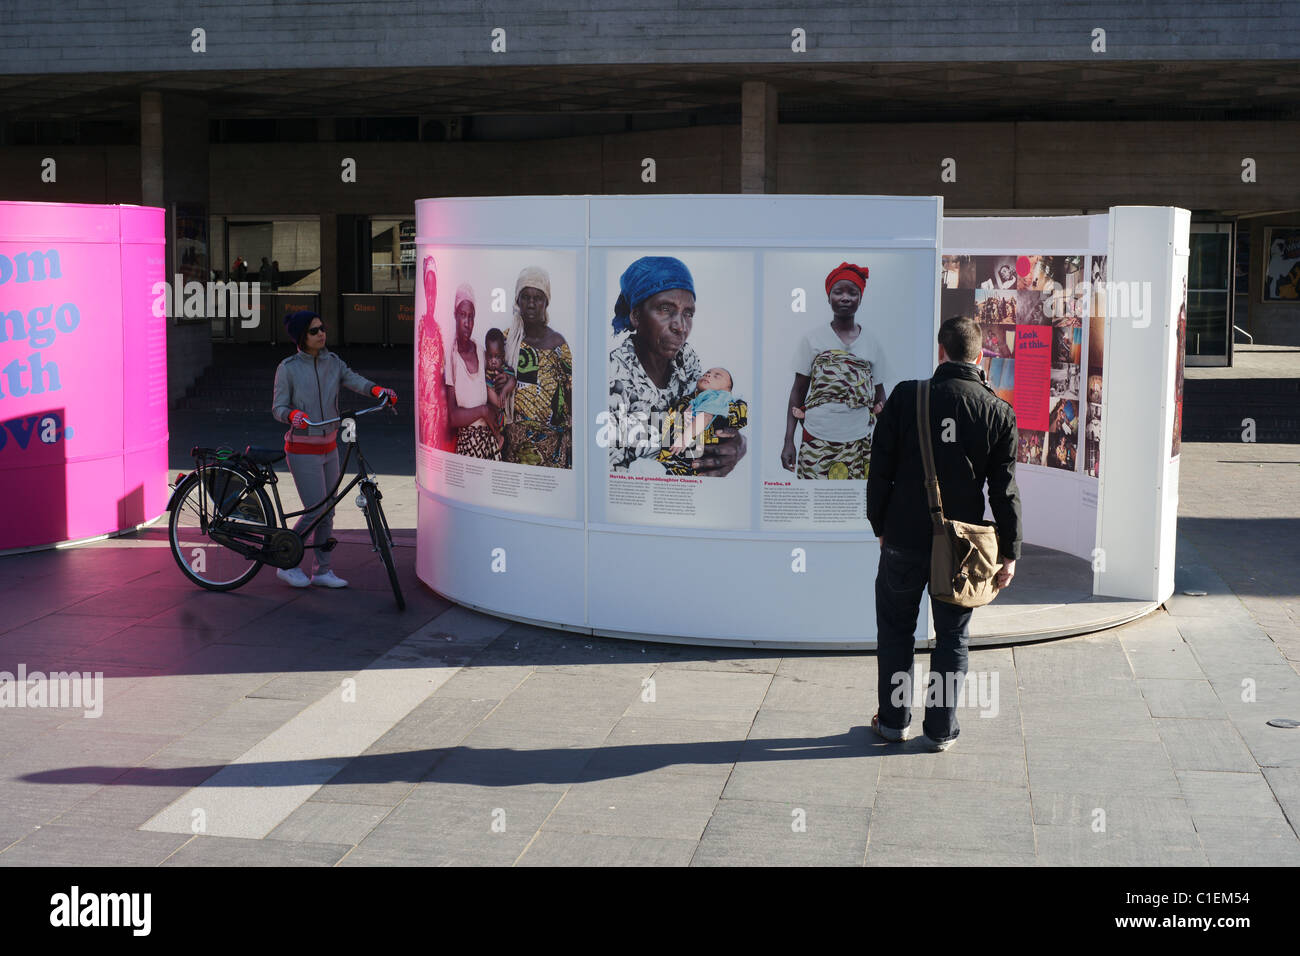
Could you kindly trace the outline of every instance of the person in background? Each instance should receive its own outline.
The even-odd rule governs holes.
[[[287,462],[304,508],[323,502],[339,480],[340,466],[337,448],[337,425],[307,426],[307,420],[324,421],[339,416],[338,397],[340,386],[396,404],[397,396],[392,389],[380,386],[351,370],[341,358],[327,349],[325,325],[318,313],[304,310],[288,314],[283,321],[288,337],[298,345],[295,353],[281,362],[275,374],[272,414],[277,421],[291,425],[284,438]],[[314,585],[333,588],[347,587],[347,582],[332,572],[330,552],[314,548],[314,572],[310,578],[299,568],[279,569],[276,576],[291,586],[300,588]],[[311,545],[325,545],[331,535],[333,509],[316,527]],[[321,513],[322,508],[313,508],[298,519],[292,530],[299,532]]]

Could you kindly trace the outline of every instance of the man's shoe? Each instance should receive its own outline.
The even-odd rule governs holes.
[[[348,586],[348,582],[335,575],[331,569],[325,572],[313,575],[310,582],[313,585],[332,588],[343,588]]]
[[[925,749],[934,753],[946,751],[956,742],[956,738],[952,738],[944,741],[938,741],[931,738],[927,735],[923,734],[921,737],[921,742]]]
[[[311,583],[306,574],[299,568],[292,568],[290,569],[278,569],[276,573],[277,577],[291,586],[298,588],[303,588],[308,587]]]
[[[900,742],[908,740],[906,729],[897,729],[889,728],[881,724],[879,718],[879,713],[872,717],[871,726],[872,730],[879,736],[884,739],[891,742]]]

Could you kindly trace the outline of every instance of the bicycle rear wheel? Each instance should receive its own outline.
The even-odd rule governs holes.
[[[369,482],[362,485],[362,493],[366,503],[364,511],[373,544],[386,568],[395,599],[399,610],[405,610],[405,601],[403,597],[394,562],[391,534],[380,503],[380,495],[377,487]]]
[[[208,590],[226,591],[238,588],[253,578],[262,567],[262,562],[245,556],[212,540],[208,533],[213,516],[221,508],[228,508],[227,526],[244,527],[253,530],[271,525],[272,508],[265,492],[242,472],[225,464],[209,465],[188,476],[178,487],[169,522],[169,537],[172,554],[182,572],[194,583]]]

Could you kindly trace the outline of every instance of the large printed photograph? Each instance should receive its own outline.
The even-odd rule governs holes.
[[[417,291],[415,300],[417,479],[420,486],[450,500],[567,519],[578,516],[577,485],[574,474],[575,342],[579,341],[578,311],[582,306],[575,253],[539,250],[470,249],[421,245],[416,256]]]
[[[604,293],[594,292],[593,309],[601,309],[606,351],[606,399],[596,416],[595,453],[606,459],[604,521],[643,526],[736,529],[751,529],[753,433],[755,412],[753,253],[696,249],[610,249],[592,265],[604,275]]]
[[[1001,254],[993,255],[943,255],[941,262],[942,316],[971,315],[983,326],[982,366],[990,387],[1017,410],[1019,433],[1017,460],[1021,463],[1076,472],[1085,391],[1083,352],[1085,328],[1090,306],[1087,257],[1080,255]],[[1047,346],[1027,355],[1017,355],[1017,343]]]
[[[494,276],[490,281],[510,280],[507,286],[492,286],[466,281],[451,285],[456,278],[443,266],[443,297],[440,302],[437,256],[427,253],[421,260],[421,289],[417,296],[418,432],[421,445],[467,457],[552,468],[572,469],[573,353],[566,335],[552,325],[552,280],[547,268],[526,264],[512,276]],[[490,298],[499,307],[503,288],[511,294],[509,318],[484,308]],[[558,303],[569,318],[566,324],[572,336],[574,301]]]
[[[934,369],[935,259],[932,250],[848,249],[771,251],[763,254],[763,290],[762,503],[762,525],[769,529],[862,530],[869,528],[865,514],[865,486],[871,467],[876,420],[890,393],[900,381],[928,376]],[[959,281],[963,266],[953,269]]]
[[[752,325],[752,315],[739,311],[735,295],[720,297],[733,311],[720,310],[715,297],[697,324],[696,277],[682,258],[648,254],[636,258],[620,273],[609,333],[609,426],[606,430],[610,471],[655,476],[727,477],[746,455],[750,405],[745,396],[752,391],[752,344],[737,339]]]
[[[780,458],[782,467],[801,479],[867,479],[875,421],[887,397],[886,382],[897,378],[889,374],[889,362],[862,304],[870,273],[869,266],[843,262],[832,267],[824,279],[825,304],[816,293],[810,311],[821,320],[802,333],[791,355],[792,380],[786,411],[786,425]]]

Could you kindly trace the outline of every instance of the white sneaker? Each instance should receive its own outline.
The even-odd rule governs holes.
[[[303,571],[299,568],[293,568],[291,569],[278,569],[276,572],[277,577],[291,586],[298,588],[304,588],[309,586],[311,582]]]
[[[323,573],[319,573],[312,576],[310,583],[314,585],[332,588],[340,588],[347,587],[348,582],[335,575],[331,569]]]

